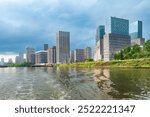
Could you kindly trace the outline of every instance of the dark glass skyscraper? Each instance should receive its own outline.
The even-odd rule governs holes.
[[[100,27],[99,25],[96,31],[96,42],[94,52],[94,60],[100,60],[98,59],[102,60],[103,56],[103,40],[105,33],[105,26],[104,25],[100,25]]]
[[[106,27],[107,31],[105,35],[104,36],[103,47],[104,57],[104,61],[109,61],[113,59],[114,59],[114,54],[118,52],[122,49],[128,46],[130,46],[131,42],[131,37],[129,35],[129,20],[125,19],[118,18],[114,17],[110,17],[108,21],[107,22]]]
[[[48,44],[44,44],[44,50],[48,50]]]
[[[111,17],[107,20],[106,25],[106,32],[110,34],[110,33],[113,34],[125,35],[129,35],[129,20],[125,19],[118,18],[114,17]]]
[[[105,26],[104,25],[100,25],[97,29],[96,38],[96,43],[101,39],[103,39],[103,37],[105,34]]]

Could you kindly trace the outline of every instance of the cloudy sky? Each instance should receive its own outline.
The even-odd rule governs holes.
[[[87,46],[94,47],[95,41],[95,37],[96,29],[98,25],[105,24],[108,17],[112,16],[129,19],[131,23],[137,20],[142,20],[144,25],[143,29],[145,39],[150,38],[150,34],[149,30],[150,26],[150,1],[148,0],[0,0],[0,56],[5,55],[15,54],[19,52],[23,52],[27,46],[31,46],[39,50],[43,48],[43,43],[48,43],[50,47],[55,45],[56,36],[56,32],[60,30],[69,31],[71,32],[71,49],[79,48],[83,48]]]

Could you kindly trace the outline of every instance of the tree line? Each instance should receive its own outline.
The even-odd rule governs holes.
[[[119,52],[114,55],[114,59],[119,60],[132,59],[145,58],[149,58],[150,56],[150,40],[148,40],[144,43],[143,47],[141,47],[137,44],[136,44],[132,46],[133,47],[129,46],[123,49]]]

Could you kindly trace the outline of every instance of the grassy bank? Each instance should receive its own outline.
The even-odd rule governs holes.
[[[61,64],[55,66],[62,67],[74,67],[85,68],[89,67],[87,68],[92,67],[146,67],[150,68],[150,58],[147,58],[143,59],[137,59],[121,60],[115,60],[108,62],[101,61],[95,62],[91,62],[79,63],[65,64]]]

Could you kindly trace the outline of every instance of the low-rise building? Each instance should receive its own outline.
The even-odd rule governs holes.
[[[84,49],[77,49],[75,50],[74,51],[74,62],[84,62],[85,61],[84,54]]]
[[[5,62],[4,58],[1,58],[1,62],[0,65],[4,65],[5,63]]]
[[[135,45],[136,44],[140,45],[138,46],[143,46],[145,42],[145,39],[143,38],[138,38],[136,39],[131,39],[131,46]]]
[[[46,64],[47,62],[47,51],[43,50],[36,52],[35,55],[35,63],[38,64]]]
[[[74,51],[72,49],[70,52],[70,63],[73,63],[74,61]]]
[[[85,60],[87,58],[92,58],[92,51],[91,47],[86,47],[84,50],[84,56]]]

